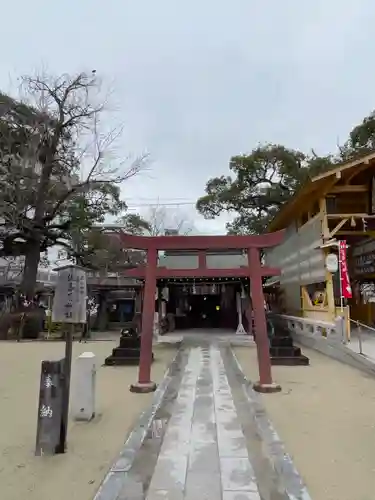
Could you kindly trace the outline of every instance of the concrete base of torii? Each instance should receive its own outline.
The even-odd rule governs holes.
[[[282,389],[281,386],[275,383],[266,384],[258,382],[257,382],[253,384],[253,387],[254,391],[261,393],[274,393],[281,392]]]
[[[130,392],[142,394],[148,393],[155,392],[156,388],[157,388],[157,384],[153,382],[143,383],[138,382],[136,383],[131,385],[130,388]]]

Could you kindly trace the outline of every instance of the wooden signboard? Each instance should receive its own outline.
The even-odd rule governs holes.
[[[68,266],[63,268],[58,269],[58,275],[57,284],[54,297],[52,315],[52,321],[56,323],[67,323],[74,324],[86,322],[86,298],[87,294],[86,279],[86,273],[84,269],[77,266]]]
[[[86,274],[85,269],[74,265],[70,265],[57,269],[58,275],[53,304],[52,313],[52,321],[68,326],[65,333],[65,356],[63,362],[63,379],[59,444],[56,450],[57,454],[66,452],[66,444],[68,424],[70,386],[73,335],[75,326],[77,323],[85,324],[87,319],[86,314],[87,291],[86,284]]]

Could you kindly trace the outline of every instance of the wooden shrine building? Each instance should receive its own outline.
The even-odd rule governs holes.
[[[291,200],[283,206],[268,228],[269,232],[285,230],[285,238],[280,246],[265,249],[265,262],[268,266],[277,265],[282,269],[279,279],[269,279],[264,290],[272,296],[279,311],[292,316],[301,316],[312,320],[334,322],[336,315],[346,316],[348,332],[350,329],[350,319],[357,320],[375,326],[375,153],[371,153],[357,159],[343,163],[332,169],[313,178],[304,184]],[[340,270],[345,263],[347,270],[346,277]],[[339,262],[337,266],[330,265],[330,259]],[[349,285],[349,290],[345,293],[344,279]]]

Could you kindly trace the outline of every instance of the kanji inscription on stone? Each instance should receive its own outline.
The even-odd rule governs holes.
[[[41,372],[37,421],[37,433],[35,455],[54,455],[60,439],[61,422],[62,414],[62,391],[63,377],[62,379],[63,369],[62,360],[57,361],[42,361]]]

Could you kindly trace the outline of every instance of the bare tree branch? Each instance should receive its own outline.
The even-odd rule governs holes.
[[[156,204],[158,205],[150,206],[148,210],[140,214],[126,214],[118,219],[118,223],[124,225],[124,232],[154,236],[164,235],[167,230],[173,230],[182,235],[188,235],[194,230],[194,223],[184,214],[175,208],[171,210],[160,204]]]
[[[107,213],[114,215],[126,207],[121,198],[120,184],[147,168],[147,155],[137,158],[133,163],[109,156],[110,149],[120,137],[123,128],[118,127],[107,133],[101,130],[101,116],[105,109],[105,102],[102,98],[100,81],[94,70],[91,74],[81,73],[72,76],[65,74],[55,78],[44,74],[21,78],[21,98],[17,100],[0,95],[0,255],[24,255],[26,259],[23,287],[27,294],[31,294],[35,284],[37,269],[41,253],[57,243],[79,257],[83,251],[79,248],[82,237],[81,233],[98,221],[102,222]]]

